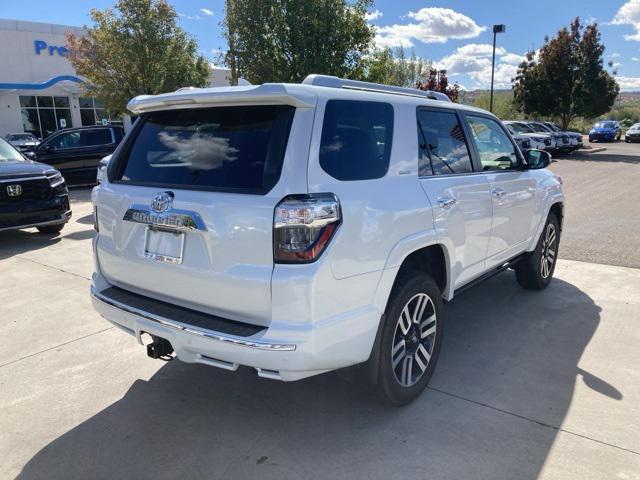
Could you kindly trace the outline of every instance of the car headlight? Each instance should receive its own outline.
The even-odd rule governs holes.
[[[49,181],[51,187],[53,188],[58,186],[64,183],[66,181],[65,180],[60,172],[56,170],[52,170],[45,172],[45,175]]]

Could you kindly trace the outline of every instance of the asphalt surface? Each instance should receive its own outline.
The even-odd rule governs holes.
[[[439,363],[428,390],[415,402],[401,410],[384,407],[347,372],[335,372],[288,384],[262,379],[246,369],[234,373],[200,365],[150,360],[135,340],[100,318],[91,307],[88,293],[92,268],[92,219],[89,189],[72,191],[73,219],[60,236],[41,236],[34,229],[0,234],[0,312],[0,478],[43,479],[185,478],[220,479],[510,479],[640,479],[640,274],[640,270],[597,263],[640,265],[634,245],[638,243],[637,217],[632,214],[638,199],[638,166],[630,152],[639,146],[611,145],[604,154],[582,154],[560,159],[551,168],[564,177],[568,201],[561,254],[553,283],[543,293],[520,290],[509,271],[459,296],[446,307],[447,329]],[[603,249],[592,245],[599,236]],[[597,233],[614,229],[606,238]],[[592,262],[571,261],[568,256]]]
[[[568,156],[558,156],[550,168],[563,178],[563,187],[566,195],[565,222],[559,253],[561,258],[612,265],[640,268],[640,143],[628,144],[621,142],[614,143],[593,143],[594,148],[605,147],[606,151],[591,154],[578,151]]]

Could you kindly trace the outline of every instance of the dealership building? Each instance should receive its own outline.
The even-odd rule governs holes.
[[[32,132],[43,138],[58,129],[91,125],[109,121],[109,116],[99,101],[86,94],[85,81],[76,74],[68,59],[65,35],[69,31],[82,36],[83,30],[78,27],[14,20],[0,19],[0,106],[0,136],[5,137],[8,133]],[[209,85],[214,86],[229,85],[228,70],[212,67]]]

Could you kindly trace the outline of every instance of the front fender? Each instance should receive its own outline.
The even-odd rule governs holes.
[[[555,185],[548,187],[543,203],[542,214],[526,251],[533,251],[536,247],[552,206],[555,204],[560,203],[564,205],[565,198],[561,188],[560,181]],[[561,223],[563,219],[559,219]]]

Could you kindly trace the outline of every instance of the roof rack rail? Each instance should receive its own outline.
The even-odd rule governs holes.
[[[386,93],[409,96],[425,98],[436,100],[451,102],[450,98],[443,93],[429,90],[425,91],[417,89],[385,85],[376,83],[344,79],[335,76],[312,74],[306,77],[302,82],[303,84],[327,87]]]

